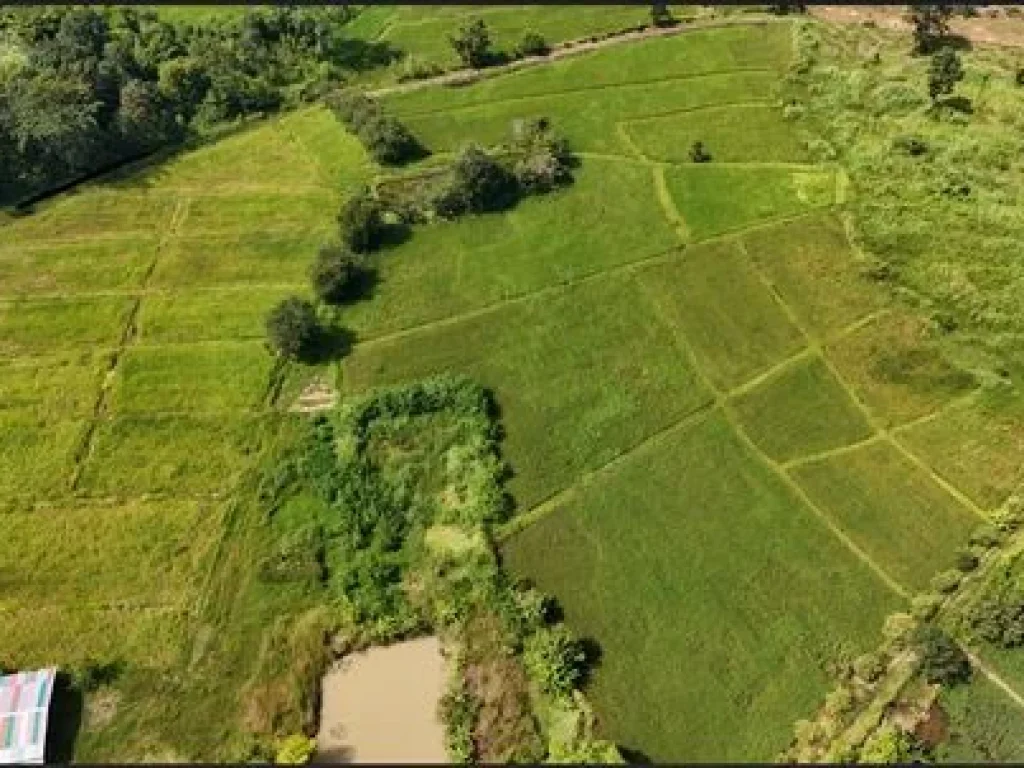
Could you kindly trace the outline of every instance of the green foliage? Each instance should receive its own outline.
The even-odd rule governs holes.
[[[315,308],[309,301],[296,297],[291,297],[283,300],[271,310],[266,319],[266,329],[269,342],[278,353],[288,358],[297,358],[311,351],[319,332],[319,324]]]
[[[911,6],[909,18],[914,27],[913,35],[914,41],[914,52],[918,54],[928,54],[935,50],[949,33],[949,20],[952,14],[951,8],[947,5],[936,5],[922,4]]]
[[[577,162],[566,141],[556,134],[547,120],[540,118],[534,120],[517,122],[513,138],[513,152],[519,156],[512,169],[520,190],[526,194],[544,193],[572,182],[572,168]]]
[[[964,79],[964,70],[959,56],[955,50],[947,46],[937,51],[931,58],[928,75],[928,93],[934,104],[940,96],[951,94],[957,83]]]
[[[472,734],[479,711],[479,703],[465,691],[461,683],[456,690],[448,691],[442,698],[439,705],[440,718],[445,725],[446,739],[446,748],[450,759],[456,763],[468,763],[473,760],[474,750]]]
[[[449,41],[465,67],[480,68],[487,65],[491,56],[491,39],[485,23],[482,19],[478,18],[464,24],[455,36],[449,37]]]
[[[377,162],[388,165],[400,165],[422,157],[426,153],[418,141],[399,120],[384,111],[379,103],[357,90],[337,91],[327,98],[327,103],[337,118],[357,136],[362,144]]]
[[[940,572],[934,575],[931,580],[931,587],[937,592],[941,594],[950,594],[954,592],[959,588],[963,575],[961,571],[952,569]]]
[[[921,672],[927,682],[951,686],[969,682],[972,673],[970,661],[963,650],[947,632],[934,624],[924,624],[914,631],[910,639],[912,645],[920,656]]]
[[[581,645],[562,626],[549,629],[543,629],[530,636],[526,641],[524,649],[524,663],[531,676],[538,681],[544,691],[556,697],[568,696],[581,680],[585,670],[586,655]]]
[[[862,680],[869,683],[877,682],[885,672],[887,667],[887,660],[883,655],[878,652],[869,652],[857,657],[853,663],[853,668],[857,676]]]
[[[675,21],[666,2],[655,1],[651,5],[650,13],[651,17],[651,23],[656,27],[662,27],[671,26]]]
[[[936,615],[944,600],[943,596],[935,593],[925,593],[914,597],[911,604],[911,612],[914,617],[921,621],[929,621]]]
[[[986,548],[993,548],[999,545],[1003,541],[1005,537],[1001,531],[994,525],[989,523],[982,523],[973,530],[970,535],[970,544]]]
[[[690,160],[694,163],[705,163],[710,162],[712,158],[705,148],[703,142],[697,139],[692,145],[690,149]]]
[[[516,47],[516,54],[521,57],[532,56],[543,56],[550,52],[550,48],[543,36],[539,33],[533,30],[527,30],[523,35]]]
[[[956,553],[955,560],[955,568],[963,573],[967,573],[977,568],[979,561],[977,554],[968,550],[962,550]]]
[[[316,740],[301,734],[293,734],[283,739],[277,749],[274,759],[275,764],[299,765],[308,763],[316,751]]]
[[[381,204],[373,195],[368,188],[363,188],[344,203],[338,216],[341,237],[344,243],[355,253],[364,253],[374,250],[382,244],[386,231]]]
[[[341,303],[358,297],[365,271],[360,259],[353,253],[344,247],[336,244],[326,244],[319,247],[310,275],[313,290],[320,299],[330,304]]]
[[[515,176],[499,161],[475,144],[470,144],[462,149],[453,162],[448,180],[435,197],[434,206],[439,216],[451,218],[465,212],[479,213],[498,211],[510,207],[516,200],[519,192]]]
[[[908,763],[914,755],[915,744],[911,737],[890,723],[886,723],[869,737],[860,749],[857,762],[868,764],[899,764]]]

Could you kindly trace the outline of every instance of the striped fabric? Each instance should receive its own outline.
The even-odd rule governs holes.
[[[0,677],[0,764],[25,763],[43,763],[48,712],[56,670],[52,668]]]

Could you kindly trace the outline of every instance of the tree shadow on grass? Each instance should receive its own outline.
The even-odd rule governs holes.
[[[65,671],[56,673],[51,701],[46,735],[45,756],[46,763],[70,763],[74,756],[75,746],[82,723],[84,707],[84,698],[80,686]]]
[[[617,745],[620,753],[628,765],[653,765],[654,761],[645,753],[639,749],[628,747],[621,745]]]
[[[319,328],[315,337],[307,346],[299,357],[300,362],[312,365],[319,365],[340,359],[349,353],[355,341],[356,337],[352,331],[339,325],[331,325]]]

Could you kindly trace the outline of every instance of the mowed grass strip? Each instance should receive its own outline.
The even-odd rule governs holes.
[[[698,240],[747,228],[752,225],[778,218],[793,216],[835,203],[835,171],[808,167],[804,170],[769,166],[723,166],[712,163],[671,166],[665,173],[667,187],[692,236]]]
[[[592,89],[566,93],[556,93],[474,104],[422,114],[404,114],[400,102],[396,102],[394,109],[408,126],[427,146],[436,151],[454,151],[470,141],[489,145],[508,142],[514,120],[546,117],[577,151],[626,155],[632,153],[619,134],[615,124],[621,121],[694,109],[714,105],[765,100],[779,79],[775,72],[747,71],[609,87],[603,90]],[[444,106],[450,92],[431,89],[435,102]],[[388,104],[401,97],[388,97]]]
[[[611,95],[611,88],[624,85],[656,85],[667,79],[726,73],[740,69],[761,69],[782,72],[791,54],[791,26],[787,23],[778,24],[739,26],[691,31],[678,36],[652,39],[627,45],[613,46],[562,60],[546,66],[528,69],[445,91],[442,99],[436,89],[427,89],[388,96],[388,102],[405,115],[431,113],[495,102],[588,90],[595,91],[587,97],[599,102]],[[692,81],[697,88],[704,81]]]
[[[805,340],[734,243],[724,242],[688,248],[677,260],[648,267],[638,272],[639,282],[670,323],[682,333],[706,375],[720,389],[731,389],[794,354],[804,346]]]
[[[206,345],[184,345],[153,347],[135,347],[127,351],[120,363],[111,401],[114,412],[124,415],[132,414],[190,412],[203,413],[256,410],[260,408],[262,398],[266,391],[274,361],[262,342],[240,344]]]
[[[2,298],[76,293],[86,291],[127,290],[136,287],[155,255],[157,240],[152,236],[141,236],[133,238],[18,248],[0,251],[0,293]]]
[[[268,232],[301,232],[324,235],[332,233],[336,225],[336,215],[341,202],[340,192],[316,191],[285,195],[262,191],[194,197],[190,202],[187,221],[182,231],[191,234],[239,234],[262,230]]]
[[[502,551],[506,565],[557,598],[573,631],[600,644],[602,661],[588,690],[608,736],[656,761],[769,761],[791,739],[793,720],[812,714],[831,685],[826,669],[830,661],[876,644],[882,618],[901,603],[863,563],[853,556],[763,463],[747,450],[718,411],[707,418],[675,432],[651,449],[636,452],[610,472],[597,476],[563,507],[509,540]]]
[[[205,291],[179,291],[150,295],[143,300],[138,317],[138,340],[142,345],[200,341],[261,339],[265,337],[265,320],[270,309],[282,299],[291,294],[306,294],[308,282],[291,288],[286,286],[270,287],[239,287]]]
[[[579,6],[558,6],[497,8],[483,7],[459,9],[457,14],[436,14],[426,17],[411,17],[404,8],[400,10],[397,18],[379,39],[420,60],[448,67],[458,66],[460,62],[447,39],[464,24],[479,17],[486,23],[495,50],[512,54],[526,30],[537,31],[551,45],[561,42],[649,23],[650,17],[646,9],[635,6],[589,6],[581,12]]]
[[[109,355],[88,351],[74,354],[4,363],[0,365],[0,414],[7,412],[35,417],[41,422],[66,419],[91,415],[99,390],[103,375],[109,364]]]
[[[50,421],[28,414],[0,412],[0,478],[0,506],[26,504],[35,500],[58,498],[67,494],[76,452],[81,443],[86,427],[85,419],[68,419]]]
[[[309,269],[319,245],[328,238],[324,235],[299,233],[279,235],[263,235],[256,224],[250,231],[220,235],[190,236],[186,232],[166,247],[149,283],[150,287],[158,289],[189,289],[236,285],[302,283],[307,282]]]
[[[970,684],[942,688],[939,702],[948,716],[948,742],[943,744],[943,757],[945,761],[961,764],[1014,763],[1024,762],[1024,711],[1003,691],[982,674],[974,674]]]
[[[869,437],[873,431],[854,401],[818,355],[794,362],[783,368],[753,389],[738,396],[731,403],[744,430],[761,449],[774,460],[785,461],[856,443]]]
[[[714,107],[660,117],[628,122],[624,128],[633,143],[650,159],[670,163],[687,163],[691,161],[690,151],[695,142],[700,141],[716,163],[740,162],[803,162],[808,160],[808,156],[791,123],[784,118],[780,109],[771,103]]]
[[[524,510],[575,481],[583,472],[598,467],[709,401],[684,355],[677,348],[670,331],[656,316],[627,276],[617,276],[566,288],[563,292],[505,306],[487,313],[390,340],[358,346],[342,363],[344,390],[353,392],[449,370],[468,373],[496,392],[507,434],[504,451],[515,472],[509,488]]]
[[[163,604],[183,601],[199,567],[199,558],[215,535],[217,518],[201,501],[170,500],[157,502],[134,501],[116,505],[95,505],[5,513],[0,518],[5,533],[0,539],[0,561],[5,564],[0,574],[5,602],[25,607],[85,603],[94,605],[117,600]]]
[[[88,347],[112,348],[118,344],[123,334],[133,303],[132,298],[119,296],[96,296],[98,297],[0,302],[0,357],[14,357],[26,355],[40,355],[58,350]]]
[[[149,493],[173,493],[179,496],[218,494],[228,489],[238,473],[244,469],[259,438],[261,423],[257,417],[234,415],[200,416],[133,415],[115,417],[100,424],[93,439],[93,447],[79,481],[79,490],[87,496],[127,498]]]
[[[35,212],[13,220],[3,228],[3,247],[18,245],[47,244],[59,241],[85,241],[96,238],[122,238],[128,233],[146,236],[159,235],[169,222],[179,201],[172,195],[148,195],[144,188],[120,189],[98,185],[81,187],[41,205]]]
[[[829,344],[826,349],[827,354],[842,376],[879,419],[889,425],[898,424],[929,415],[954,398],[968,392],[976,386],[974,375],[960,369],[946,359],[939,345],[931,336],[926,320],[919,315],[905,310],[894,309],[875,318],[863,326]]]
[[[946,408],[935,417],[900,432],[898,439],[933,469],[983,508],[992,509],[1000,505],[1024,480],[1024,403],[1018,391],[1007,389],[984,390],[979,396]]]
[[[315,106],[307,109],[296,110],[281,116],[278,123],[279,129],[311,159],[318,183],[350,194],[370,179],[375,169],[374,164],[358,139],[346,130],[330,110],[323,106]],[[257,168],[262,172],[267,173],[266,168]],[[315,180],[307,178],[307,184]]]
[[[795,221],[759,228],[743,236],[742,240],[749,255],[766,275],[780,295],[808,331],[820,339],[836,333],[884,306],[886,302],[881,290],[864,275],[865,265],[856,255],[850,246],[842,223],[834,213],[812,215]]]
[[[508,213],[466,217],[457,221],[418,228],[411,239],[396,249],[381,252],[375,260],[378,274],[371,301],[358,302],[345,310],[344,322],[362,336],[369,337],[457,314],[665,252],[679,242],[657,203],[649,170],[637,164],[588,157],[576,174],[576,182],[567,189],[539,197],[525,199]]]
[[[911,591],[924,590],[933,574],[952,566],[956,550],[966,545],[971,529],[979,523],[978,518],[888,442],[882,440],[844,453],[795,467],[790,472],[812,500],[827,514],[885,571]]]

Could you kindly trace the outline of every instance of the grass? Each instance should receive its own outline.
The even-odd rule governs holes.
[[[911,591],[922,591],[936,572],[952,567],[955,551],[966,544],[970,531],[980,520],[922,470],[913,464],[890,444],[884,441],[870,444],[839,455],[815,461],[795,468],[794,477],[812,500],[837,522],[862,550],[875,560],[882,569]]]
[[[975,503],[986,509],[993,509],[1002,503],[1024,480],[1024,414],[1020,395],[1015,389],[1003,388],[981,392],[978,397],[945,409],[935,417],[900,433],[900,440],[944,477],[966,493]]]
[[[136,287],[154,256],[156,241],[151,237],[139,236],[119,240],[79,243],[68,243],[18,248],[0,252],[0,285],[4,298],[67,294],[76,292],[126,290]]]
[[[984,676],[976,674],[970,684],[941,690],[939,701],[949,719],[949,743],[942,746],[939,761],[959,763],[1003,763],[1024,761],[1024,714],[1016,704]]]
[[[571,628],[601,644],[601,662],[589,691],[600,713],[615,713],[602,721],[611,737],[657,761],[769,760],[788,742],[790,722],[811,712],[828,686],[827,664],[841,649],[849,653],[873,644],[882,617],[899,604],[895,596],[840,544],[770,471],[743,446],[721,415],[713,415],[677,431],[597,477],[566,504],[509,541],[503,550],[507,565],[557,597]]]
[[[736,397],[732,403],[742,427],[766,454],[777,461],[785,461],[845,446],[868,438],[872,433],[871,427],[843,388],[820,358],[815,356],[806,358],[785,367],[751,390]]]
[[[219,290],[165,293],[148,296],[143,303],[138,318],[139,341],[146,344],[182,343],[216,340],[252,340],[265,338],[265,318],[270,309],[286,296],[306,293],[306,285],[266,287],[255,284],[248,287],[243,285]],[[312,258],[315,249],[306,256]]]
[[[47,354],[55,350],[113,347],[120,341],[132,304],[128,297],[114,296],[49,300],[0,302],[0,358]]]
[[[733,167],[713,163],[671,167],[666,172],[666,184],[675,203],[694,238],[699,240],[746,228],[764,221],[796,215],[835,203],[835,174],[831,171],[809,167],[803,170],[780,167]]]
[[[198,288],[267,283],[274,284],[291,283],[300,284],[307,280],[310,260],[325,237],[303,233],[276,235],[265,235],[257,231],[211,236],[194,236],[184,233],[165,248],[150,281],[152,287],[161,289]]]
[[[474,216],[452,223],[442,223],[418,229],[409,241],[398,248],[381,253],[377,259],[378,275],[371,301],[360,302],[343,311],[344,322],[361,336],[369,337],[477,309],[488,304],[574,280],[665,252],[677,244],[676,236],[659,209],[649,170],[636,164],[589,158],[577,172],[575,184],[562,191],[524,200],[508,214]],[[623,194],[612,199],[603,193],[612,185]]]
[[[805,328],[818,338],[824,338],[837,333],[885,305],[885,292],[870,282],[864,275],[864,262],[852,251],[841,221],[832,212],[821,215],[812,215],[796,221],[762,227],[742,237],[743,246]]]
[[[0,504],[26,504],[38,499],[58,497],[66,493],[73,466],[73,459],[85,429],[85,422],[80,419],[49,421],[28,415],[0,413],[0,464],[5,468],[0,477]]]
[[[673,163],[690,163],[690,151],[695,142],[701,141],[715,163],[735,163],[806,162],[809,158],[790,122],[784,119],[780,110],[775,105],[761,104],[714,107],[624,123],[625,130],[633,144],[646,156],[658,162]]]
[[[229,489],[233,481],[248,463],[247,456],[253,453],[252,443],[259,438],[259,424],[255,419],[238,416],[188,416],[147,414],[136,416],[119,416],[98,425],[92,454],[88,458],[80,483],[81,491],[87,496],[128,498],[142,494],[217,495]]]
[[[680,259],[643,270],[638,277],[642,285],[669,320],[685,337],[702,368],[717,387],[724,389],[735,387],[797,352],[804,344],[802,336],[734,244],[725,242],[688,249]],[[731,296],[728,302],[721,301],[724,295]],[[737,306],[744,307],[744,312],[734,311]]]
[[[102,374],[110,363],[105,355],[84,351],[79,353],[47,358],[16,361],[0,365],[0,414],[13,413],[34,417],[42,423],[49,420],[90,416],[95,401]]]
[[[449,370],[468,373],[496,391],[507,435],[504,451],[516,473],[508,486],[522,508],[528,508],[576,480],[582,472],[598,467],[708,401],[684,355],[677,348],[671,332],[646,305],[642,294],[626,275],[594,281],[525,302],[506,305],[491,312],[393,339],[357,347],[342,365],[344,389],[349,392],[418,378],[430,373]]]
[[[974,375],[960,369],[947,359],[938,343],[931,334],[926,320],[919,314],[900,309],[879,316],[828,346],[828,354],[840,373],[879,419],[890,425],[903,423],[929,415],[953,398],[968,392],[976,386]]]
[[[241,345],[186,345],[170,347],[139,347],[129,350],[120,364],[112,395],[112,406],[117,413],[125,415],[193,412],[197,413],[234,412],[253,410],[261,406],[274,360],[260,341]]]

